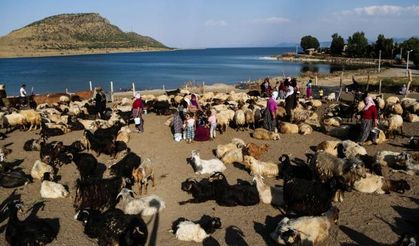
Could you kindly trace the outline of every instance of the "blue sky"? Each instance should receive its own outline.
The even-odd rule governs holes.
[[[97,12],[125,31],[134,31],[140,34],[151,36],[169,46],[180,48],[227,47],[271,46],[283,42],[298,42],[302,36],[310,34],[315,36],[321,41],[330,41],[330,36],[337,31],[345,39],[355,31],[364,31],[370,40],[375,40],[378,34],[382,33],[386,36],[393,37],[410,37],[419,35],[419,1],[407,0],[337,0],[333,1],[319,0],[168,0],[0,0],[0,36],[5,35],[13,30],[48,16],[63,13]]]

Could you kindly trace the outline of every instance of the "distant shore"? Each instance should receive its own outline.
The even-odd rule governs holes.
[[[360,65],[373,66],[378,65],[380,59],[362,58],[355,58],[349,57],[333,56],[321,54],[310,55],[304,54],[296,54],[287,53],[278,55],[271,56],[279,60],[292,62],[313,63],[320,63],[350,65]],[[394,59],[381,59],[381,65],[392,65],[396,63]]]
[[[3,46],[0,50],[0,58],[25,58],[44,57],[48,57],[71,56],[88,55],[111,54],[127,53],[146,52],[154,52],[169,51],[173,51],[177,49],[169,48],[143,48],[139,49],[137,48],[133,49],[129,48],[117,49],[90,49],[68,50],[63,51],[61,50],[57,50],[35,51],[26,51],[20,52],[4,50]]]

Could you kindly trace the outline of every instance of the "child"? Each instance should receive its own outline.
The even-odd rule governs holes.
[[[215,109],[211,109],[210,115],[208,119],[208,121],[210,125],[210,135],[211,139],[215,139],[216,135],[216,125],[217,127],[216,113]]]
[[[323,89],[321,87],[319,90],[319,95],[320,99],[323,99],[324,93]]]
[[[192,143],[193,139],[194,139],[195,131],[195,121],[193,113],[190,113],[186,114],[185,126],[186,126],[186,138],[187,143]]]
[[[312,81],[311,79],[307,82],[306,87],[306,97],[307,99],[311,99],[312,97]]]
[[[180,142],[182,139],[182,128],[183,122],[182,118],[181,113],[184,113],[179,111],[175,113],[173,120],[173,126],[174,138],[176,142]]]

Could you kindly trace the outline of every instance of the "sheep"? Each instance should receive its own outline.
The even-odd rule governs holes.
[[[310,105],[314,108],[320,108],[322,104],[321,100],[313,99],[312,99],[308,101]]]
[[[408,113],[406,117],[407,121],[412,123],[419,122],[419,119],[418,115],[410,113]]]
[[[336,100],[336,93],[333,92],[329,94],[326,98],[326,100],[331,101]]]
[[[139,198],[134,198],[133,191],[126,188],[123,188],[116,198],[117,199],[121,197],[121,199],[115,207],[122,210],[125,214],[136,215],[140,214],[143,216],[151,216],[156,214],[160,212],[167,207],[166,206],[165,202],[159,197],[155,195],[151,195]]]
[[[52,199],[59,198],[63,198],[68,197],[69,193],[65,187],[61,184],[52,181],[50,177],[50,173],[46,172],[45,174],[44,172],[43,180],[41,186],[40,193],[42,198],[48,198]]]
[[[155,182],[154,170],[150,159],[147,159],[141,163],[138,167],[133,169],[132,172],[132,176],[134,180],[134,185],[136,182],[139,186],[139,194],[142,194],[143,186],[145,187],[145,193],[147,193],[148,184],[148,180],[152,180],[152,186],[154,187],[156,183]]]
[[[394,96],[389,96],[386,100],[386,105],[389,107],[400,102],[400,99],[398,97]]]
[[[330,140],[326,140],[317,145],[316,150],[317,152],[321,152],[322,151],[330,154],[334,156],[336,156],[338,155],[338,151],[337,147],[341,142],[342,141]]]
[[[368,193],[387,194],[391,191],[402,193],[406,190],[410,190],[410,185],[404,180],[388,180],[381,176],[373,174],[368,173],[366,177],[361,179],[354,182],[353,187],[356,190],[363,193]]]
[[[381,144],[387,141],[387,139],[384,132],[385,131],[381,131],[383,130],[376,128],[378,129],[378,133],[376,137],[375,143],[377,144]],[[371,145],[373,142],[371,140],[367,140],[364,144],[365,145]]]
[[[316,114],[309,110],[304,109],[301,107],[296,107],[294,111],[294,119],[293,117],[294,122],[298,124],[299,123],[304,122],[308,120],[315,121],[318,116]]]
[[[242,148],[246,146],[246,144],[242,139],[238,138],[232,138],[231,142],[237,146],[237,148]]]
[[[254,139],[267,140],[279,140],[280,138],[279,134],[274,132],[269,132],[268,130],[261,128],[257,128],[252,134],[251,132],[251,137],[256,138]]]
[[[83,222],[84,228],[84,233],[90,238],[98,238],[98,245],[146,245],[148,234],[147,226],[141,218],[136,215],[130,215],[124,214],[120,209],[110,209],[103,213],[94,209],[84,209],[82,210],[78,210],[74,217],[75,219]]]
[[[212,174],[216,172],[223,172],[226,168],[226,167],[223,162],[218,159],[205,160],[201,160],[199,151],[195,150],[192,150],[190,160],[191,164],[192,164],[195,171],[195,174]]]
[[[237,149],[240,148],[240,149],[244,147],[246,145],[244,141],[238,138],[233,138],[231,143],[226,144],[222,145],[217,145],[217,147],[215,151],[215,153],[218,158],[222,158],[224,155],[225,154],[231,150]]]
[[[338,190],[348,190],[342,177],[334,177],[325,182],[315,181],[297,178],[291,178],[284,183],[284,198],[285,208],[288,213],[292,211],[299,216],[318,216],[327,211],[331,208],[333,198]]]
[[[246,109],[244,112],[245,114],[245,118],[247,127],[250,128],[255,129],[255,122],[254,111],[250,109]]]
[[[9,114],[0,116],[0,125],[2,128],[6,128],[6,130],[10,130],[16,127],[22,127],[24,130],[27,123],[26,121],[26,117],[21,114],[14,112],[10,114]]]
[[[337,117],[333,117],[335,118],[328,118],[323,120],[323,124],[329,126],[340,127],[340,125],[341,119]]]
[[[130,133],[132,132],[129,128],[128,126],[125,126],[121,128],[118,132],[117,137],[116,135],[116,139],[117,143],[119,141],[126,143],[128,143],[130,139]]]
[[[286,217],[281,220],[278,224],[276,228],[270,235],[273,240],[278,243],[284,245],[316,245],[325,240],[329,236],[329,232],[333,223],[338,223],[339,209],[332,207],[332,208],[320,216],[307,216],[301,217],[294,219],[290,219]]]
[[[347,140],[343,141],[337,146],[338,150],[338,154],[340,153],[339,148],[342,148],[341,154],[343,154],[344,155],[339,157],[344,157],[348,158],[355,157],[358,155],[363,156],[363,155],[367,155],[367,153],[366,149],[362,146],[350,140]]]
[[[131,106],[132,104],[132,100],[125,97],[123,98],[122,98],[119,104],[119,105],[124,106]]]
[[[222,156],[221,160],[224,164],[228,164],[241,163],[243,160],[243,152],[241,148],[236,148],[227,152]]]
[[[419,163],[418,158],[419,160],[419,155],[416,153],[410,154],[406,152],[401,152],[400,154],[395,157],[395,162],[392,167],[398,170],[396,171],[398,172],[402,172],[411,175],[415,175],[413,174],[419,175]]]
[[[235,113],[234,117],[234,121],[236,126],[236,131],[240,130],[244,130],[244,125],[245,127],[246,121],[245,114],[243,110],[237,110]]]
[[[336,127],[326,128],[326,131],[330,136],[342,139],[344,139],[351,135],[352,131],[353,128],[349,125],[344,125],[340,127]]]
[[[41,180],[43,178],[45,173],[49,173],[53,175],[54,171],[53,167],[39,160],[36,160],[31,170],[31,176],[32,178]]]
[[[98,121],[92,120],[77,119],[79,120],[77,121],[83,125],[85,130],[89,130],[94,132],[98,127],[99,124]]]
[[[260,158],[262,154],[267,152],[269,148],[269,146],[268,144],[264,144],[259,146],[258,145],[253,143],[250,143],[246,145],[245,151],[246,155],[248,155],[252,156],[257,159],[261,159]]]
[[[76,210],[84,209],[88,208],[96,210],[106,210],[116,205],[116,198],[122,188],[125,188],[126,184],[130,182],[130,180],[125,178],[117,177],[102,179],[87,179],[83,180],[77,179],[76,186],[76,193],[74,201],[73,206]]]
[[[34,110],[30,109],[31,110],[21,110],[19,113],[25,117],[25,120],[30,126],[28,130],[37,129],[37,127],[40,127],[41,123],[41,117],[40,113]]]
[[[395,114],[402,115],[403,113],[403,109],[400,103],[397,103],[391,106],[391,112]]]
[[[286,111],[284,107],[280,106],[278,106],[276,112],[277,117],[280,119],[284,119],[286,115]]]
[[[280,170],[280,164],[276,164],[271,162],[265,162],[258,160],[251,156],[244,156],[244,158],[243,162],[246,167],[250,169],[251,173],[251,175],[258,175],[270,177],[274,177],[278,175]]]
[[[285,134],[297,134],[299,131],[298,125],[286,122],[281,122],[280,127],[280,133]]]
[[[253,179],[256,184],[257,189],[259,194],[259,197],[262,202],[266,204],[271,204],[274,206],[281,206],[284,204],[283,195],[283,187],[271,186],[266,185],[263,181],[263,177],[259,175],[255,175]]]
[[[394,132],[396,132],[399,128],[400,130],[400,134],[404,135],[403,134],[402,126],[403,124],[403,120],[401,116],[396,114],[392,114],[388,119],[388,126],[387,131],[388,135],[393,135],[394,137]]]
[[[221,222],[220,218],[216,217],[211,217],[207,215],[203,215],[200,220],[196,221],[191,221],[184,218],[180,218],[173,222],[171,232],[175,234],[177,239],[183,241],[203,242],[206,238],[210,237],[210,234],[214,233],[216,229],[221,228]]]
[[[221,134],[226,131],[227,127],[228,126],[230,122],[230,117],[229,119],[228,112],[226,111],[221,111],[216,114],[217,122],[217,124],[220,128],[220,132]]]
[[[380,97],[376,97],[375,101],[376,105],[378,108],[378,109],[383,110],[385,107],[385,100]]]
[[[303,135],[307,135],[312,133],[313,132],[313,128],[308,124],[304,123],[300,123],[298,126],[299,130],[299,133]]]

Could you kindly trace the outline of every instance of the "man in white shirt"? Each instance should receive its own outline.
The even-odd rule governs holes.
[[[27,103],[27,101],[26,96],[27,98],[26,86],[27,85],[23,84],[22,85],[19,92],[20,92],[21,102],[22,105],[26,105]]]

